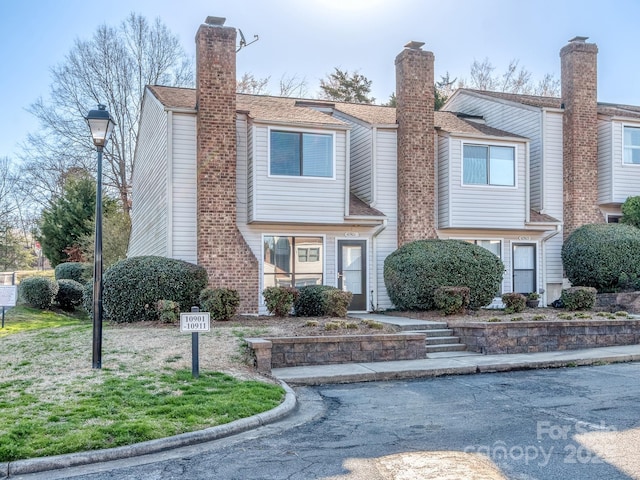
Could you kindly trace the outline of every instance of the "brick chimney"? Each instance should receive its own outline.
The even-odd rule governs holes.
[[[598,208],[597,98],[597,45],[586,42],[587,37],[576,37],[560,50],[561,64],[561,94],[564,107],[563,124],[563,176],[564,190],[563,199],[564,233],[565,238],[575,229],[585,224],[594,223],[601,223],[605,220]]]
[[[241,298],[240,312],[257,313],[259,297],[259,271],[258,262],[239,231],[236,222],[236,163],[237,159],[236,132],[236,29],[224,26],[225,18],[208,17],[196,34],[196,91],[197,113],[197,234],[198,264],[204,266],[208,272],[210,286],[237,289]]]
[[[398,245],[421,239],[436,238],[435,209],[435,162],[434,139],[434,53],[420,49],[425,44],[421,42],[410,42],[396,58],[396,96],[397,102],[396,115],[398,127],[397,138],[397,165],[398,187],[397,195],[398,209]]]

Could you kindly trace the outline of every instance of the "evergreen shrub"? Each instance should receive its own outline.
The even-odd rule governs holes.
[[[592,287],[601,293],[640,289],[640,229],[630,225],[618,224],[590,224],[580,227],[571,233],[563,245],[561,254],[564,269],[570,282],[574,285]]]
[[[391,300],[399,310],[433,310],[437,308],[434,299],[435,290],[439,287],[456,285],[468,287],[470,292],[469,308],[475,309],[489,304],[498,293],[501,285],[504,269],[502,261],[495,255],[482,247],[464,241],[431,239],[415,241],[404,245],[388,256],[384,263],[384,281]]]
[[[561,295],[561,299],[566,309],[574,311],[577,310],[589,310],[595,306],[597,290],[592,287],[575,286],[567,289],[563,289]]]
[[[170,300],[179,304],[182,311],[190,311],[192,306],[197,305],[200,292],[207,286],[207,272],[203,267],[179,260],[155,256],[139,256],[119,261],[106,270],[103,276],[103,306],[105,319],[120,323],[156,320],[158,315],[156,307],[158,300]]]
[[[83,285],[75,280],[67,279],[59,279],[57,282],[58,290],[54,301],[64,310],[71,311],[82,304],[83,300]]]
[[[57,283],[48,278],[40,277],[29,277],[21,281],[18,288],[18,294],[21,301],[37,309],[45,310],[50,308],[56,296],[58,289]]]
[[[202,290],[199,296],[199,300],[201,311],[209,312],[212,319],[219,321],[225,321],[230,319],[236,314],[240,304],[240,298],[239,293],[235,290],[227,288],[207,288]]]

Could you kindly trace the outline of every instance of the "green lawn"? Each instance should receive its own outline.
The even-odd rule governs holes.
[[[199,379],[192,378],[191,371],[183,368],[172,369],[170,361],[150,362],[153,352],[139,353],[124,345],[113,346],[106,350],[111,368],[91,370],[88,358],[90,348],[91,326],[89,320],[58,313],[18,307],[7,312],[5,329],[0,331],[0,461],[6,461],[120,446],[201,429],[226,423],[274,408],[285,398],[281,387],[256,381],[241,381],[223,373],[201,370]],[[143,335],[154,335],[148,328]]]

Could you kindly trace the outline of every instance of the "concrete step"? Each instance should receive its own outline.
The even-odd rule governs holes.
[[[465,351],[467,347],[465,344],[458,343],[456,344],[449,344],[427,345],[426,350],[427,356],[431,353],[445,352],[460,351]]]
[[[437,329],[431,329],[425,330],[423,329],[419,330],[415,330],[405,331],[408,333],[421,333],[426,335],[426,337],[447,337],[453,335],[453,329],[439,328]]]
[[[460,343],[460,338],[453,336],[446,336],[442,337],[426,337],[426,345],[437,345],[452,344],[456,344]]]

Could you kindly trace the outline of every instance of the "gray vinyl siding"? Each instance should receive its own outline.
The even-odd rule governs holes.
[[[612,138],[612,123],[610,119],[603,120],[599,118],[598,123],[598,199],[599,203],[610,203],[613,196],[613,161]]]
[[[335,116],[346,122],[349,122],[351,126],[350,149],[350,187],[351,191],[362,200],[370,204],[373,202],[372,179],[373,146],[372,127],[353,122],[353,119],[336,114]]]
[[[494,98],[490,99],[481,97],[467,92],[461,92],[448,104],[446,109],[450,111],[483,116],[488,125],[529,139],[530,187],[530,196],[531,208],[539,211],[545,208],[543,204],[542,189],[548,178],[541,179],[542,147],[542,110],[539,108],[516,104],[512,102],[502,101]]]
[[[452,137],[450,144],[450,170],[451,174],[448,183],[450,190],[448,197],[448,212],[443,212],[451,217],[449,228],[510,228],[515,229],[524,227],[526,204],[525,171],[526,144],[522,143],[503,142],[491,141],[490,145],[514,146],[516,162],[516,187],[511,187],[466,185],[462,185],[462,149],[463,143],[487,143]]]
[[[269,177],[268,172],[268,127],[257,124],[254,129],[253,165],[254,185],[253,222],[291,222],[304,224],[315,223],[343,223],[345,211],[345,199],[346,131],[335,131],[335,178],[314,178],[299,176],[291,176]]]
[[[563,156],[562,113],[556,112],[544,112],[545,117],[544,144],[544,178],[543,191],[544,195],[542,212],[562,221],[563,211]]]
[[[146,90],[145,95],[143,113],[141,118],[134,164],[134,170],[132,182],[132,207],[131,211],[132,227],[128,253],[129,257],[144,255],[153,255],[166,256],[168,252],[168,227],[167,222],[168,214],[167,199],[168,195],[167,158],[168,129],[167,114],[160,103],[150,92]]]
[[[612,124],[613,133],[612,138],[612,194],[608,203],[623,203],[630,196],[635,196],[640,195],[640,165],[624,164],[624,139],[623,130],[625,125],[639,127],[640,125],[636,124],[627,124],[617,121]]]
[[[385,258],[397,249],[397,198],[396,194],[397,184],[397,139],[396,130],[386,129],[376,129],[376,165],[375,186],[376,196],[374,206],[387,216],[387,227],[375,240],[376,258],[371,257],[372,261],[377,262],[375,284],[377,288],[373,301],[376,308],[384,309],[393,307],[385,288],[383,272]]]
[[[196,122],[195,115],[173,113],[172,144],[173,157],[172,162],[172,248],[171,257],[193,263],[197,262],[197,183]]]
[[[449,156],[449,143],[450,139],[449,135],[439,134],[436,136],[438,149],[437,178],[438,210],[438,224],[439,228],[446,228],[450,226],[450,210],[449,201],[451,189],[450,184],[450,170],[451,164]]]

